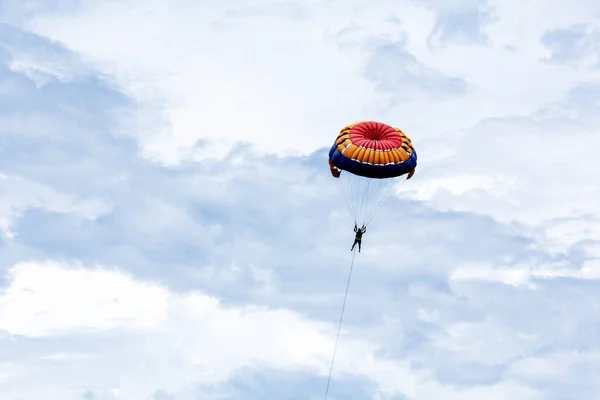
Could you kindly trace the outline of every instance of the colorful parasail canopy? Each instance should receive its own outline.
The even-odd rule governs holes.
[[[383,123],[368,121],[350,125],[341,130],[329,152],[330,167],[334,176],[338,177],[340,172],[334,169],[343,170],[353,174],[369,178],[380,179],[396,177],[409,173],[408,179],[413,176],[417,163],[417,155],[409,137],[399,129]]]

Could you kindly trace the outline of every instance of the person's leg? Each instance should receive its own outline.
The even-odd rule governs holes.
[[[361,250],[361,241],[359,241],[358,243],[359,253]]]

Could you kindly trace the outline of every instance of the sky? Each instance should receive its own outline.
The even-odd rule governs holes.
[[[600,181],[600,2],[589,0],[455,0],[369,0],[230,0],[0,0],[0,397],[5,400],[72,400],[323,399],[350,260],[353,222],[344,202],[341,186],[328,172],[327,152],[341,128],[356,121],[376,120],[399,127],[411,138],[418,154],[418,168],[412,180],[399,180],[395,194],[370,225],[356,259],[329,395],[330,400],[596,400],[600,387]]]

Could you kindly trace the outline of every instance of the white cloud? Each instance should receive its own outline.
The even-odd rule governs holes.
[[[323,375],[327,372],[334,336],[334,326],[308,320],[293,311],[256,306],[232,307],[221,304],[217,299],[198,292],[176,294],[159,285],[137,281],[115,269],[85,269],[78,265],[61,264],[51,261],[42,263],[29,262],[16,265],[11,270],[12,280],[0,300],[0,329],[14,335],[23,335],[42,340],[60,337],[76,340],[95,340],[97,350],[90,347],[87,354],[70,353],[68,347],[46,354],[38,354],[36,362],[45,361],[40,367],[23,361],[6,367],[5,381],[9,384],[20,375],[29,376],[35,369],[45,376],[35,388],[14,388],[7,393],[35,398],[46,390],[53,390],[62,398],[78,398],[87,388],[93,391],[98,382],[107,382],[118,377],[119,386],[103,389],[112,391],[116,398],[143,399],[160,390],[173,394],[183,390],[181,399],[187,399],[185,388],[191,385],[208,388],[231,377],[242,368],[277,368]],[[508,393],[519,399],[535,398],[532,391],[511,383],[480,388],[453,389],[426,378],[428,373],[411,368],[409,360],[385,360],[374,357],[380,346],[344,333],[336,366],[336,376],[350,375],[367,377],[378,383],[382,394],[395,395],[403,393],[410,398],[438,398],[442,395],[451,399],[501,398]],[[54,388],[46,378],[56,373],[52,365],[78,364],[69,384],[60,389]],[[469,335],[459,334],[458,326],[447,332],[453,336],[458,335],[466,338],[463,357],[488,357],[491,363],[504,352],[498,346],[496,356],[472,346],[481,340],[468,342]],[[89,373],[108,364],[112,367],[101,374],[99,381]],[[455,344],[440,344],[441,348],[456,351]],[[126,342],[129,346],[125,354],[119,350]],[[129,335],[134,340],[122,342]]]
[[[32,263],[23,263],[14,267],[11,276],[12,281],[0,301],[0,328],[10,334],[37,337],[66,332],[105,329],[139,329],[156,327],[165,318],[167,295],[164,289],[138,284],[117,273],[89,270],[79,267],[67,269],[55,263],[42,264]]]
[[[204,4],[181,0],[167,4],[159,2],[85,2],[79,10],[67,13],[37,13],[22,25],[38,33],[59,41],[96,62],[99,68],[114,76],[122,87],[142,104],[155,104],[149,113],[160,114],[167,124],[152,125],[153,116],[143,125],[144,133],[135,133],[149,154],[171,162],[190,155],[197,139],[213,141],[219,152],[210,147],[202,151],[203,156],[223,154],[234,141],[248,141],[262,151],[298,151],[304,153],[329,144],[337,131],[347,123],[362,119],[381,118],[401,126],[418,142],[426,137],[451,136],[486,117],[531,114],[546,104],[558,101],[572,85],[600,77],[594,71],[544,63],[541,58],[549,53],[537,39],[545,30],[564,25],[563,15],[551,13],[543,20],[539,19],[540,9],[549,10],[537,2],[524,9],[515,3],[492,4],[494,17],[483,30],[493,38],[491,47],[454,45],[430,48],[428,42],[437,10],[423,8],[410,2],[379,1],[366,7],[358,3],[336,3],[290,4],[288,9],[274,1],[255,6]],[[372,38],[392,41],[406,39],[407,48],[425,67],[449,76],[463,77],[469,84],[469,94],[440,102],[410,100],[385,111],[386,96],[376,90],[363,75],[363,68],[372,53]],[[336,34],[354,26],[353,39],[341,48]],[[576,21],[582,21],[584,8],[578,7],[566,14]],[[567,2],[557,2],[556,7],[567,7]],[[392,22],[393,17],[402,20],[400,24]],[[515,51],[507,51],[504,46],[512,46]],[[111,30],[104,29],[109,19]],[[519,18],[512,15],[518,8]]]
[[[531,284],[531,280],[541,279],[568,278],[600,280],[600,271],[596,262],[591,265],[585,265],[579,270],[557,266],[551,266],[547,265],[535,267],[530,265],[518,267],[506,267],[477,265],[470,268],[461,267],[453,272],[450,278],[454,280],[473,280],[496,281],[512,285],[526,285],[530,288],[536,288],[535,284]]]
[[[215,298],[196,292],[177,294],[155,284],[139,282],[115,269],[85,269],[78,265],[66,265],[53,262],[36,263],[31,262],[15,265],[11,270],[11,282],[0,300],[0,329],[12,335],[21,335],[41,339],[53,336],[94,335],[101,332],[117,332],[121,335],[133,334],[144,339],[135,346],[136,357],[149,362],[161,360],[167,364],[152,371],[134,371],[134,381],[124,385],[120,395],[131,399],[143,398],[160,389],[179,390],[187,378],[199,386],[208,386],[227,379],[239,368],[261,366],[303,370],[323,374],[327,371],[327,361],[332,349],[333,329],[320,323],[312,322],[289,310],[252,306],[234,308],[223,305]],[[392,373],[400,367],[392,363],[385,367],[363,362],[373,351],[373,346],[351,338],[340,352],[339,372],[365,374],[377,378],[378,371]],[[93,356],[87,357],[68,353],[66,348],[59,353],[43,355],[44,360],[60,362],[97,363],[99,359],[122,359],[127,365],[114,365],[115,370],[124,373],[139,362],[132,359],[123,359],[116,351],[105,354],[89,349]],[[169,358],[178,364],[183,376],[177,377],[170,371]],[[386,385],[396,389],[402,383],[391,380],[391,374]],[[127,392],[127,388],[139,390],[143,381],[145,393]],[[86,376],[77,385],[93,382],[94,377]],[[155,380],[147,381],[148,373],[155,376]],[[65,393],[72,389],[66,386]]]
[[[87,219],[94,219],[109,212],[110,205],[97,199],[80,199],[75,196],[63,193],[50,186],[16,176],[6,176],[0,174],[0,193],[2,193],[2,201],[0,205],[0,232],[9,237],[15,237],[11,226],[25,211],[37,208],[59,213],[72,213]]]

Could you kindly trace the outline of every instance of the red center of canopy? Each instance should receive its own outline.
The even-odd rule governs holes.
[[[354,145],[377,150],[388,150],[401,147],[402,143],[402,139],[398,131],[388,125],[377,122],[361,122],[352,128],[349,135],[351,140]]]

